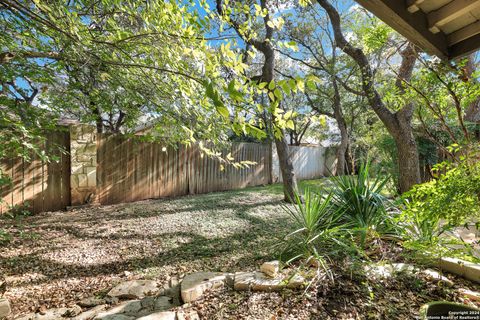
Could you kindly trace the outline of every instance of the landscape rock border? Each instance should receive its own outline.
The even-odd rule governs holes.
[[[31,313],[20,317],[21,320],[56,320],[66,318],[77,320],[132,320],[136,319],[147,320],[200,320],[199,316],[195,310],[189,310],[189,303],[198,300],[208,291],[227,287],[240,291],[244,290],[259,291],[279,291],[286,288],[293,289],[301,289],[307,284],[305,278],[296,273],[289,275],[279,273],[279,261],[271,261],[263,264],[261,270],[265,271],[227,273],[219,272],[195,272],[187,275],[180,281],[176,278],[172,278],[168,281],[168,285],[162,289],[156,280],[130,280],[122,282],[112,288],[105,297],[88,297],[81,300],[74,307],[50,309],[43,312]],[[177,311],[176,307],[184,307]]]
[[[11,312],[11,307],[9,301],[5,298],[0,297],[0,319],[2,319],[9,315]]]
[[[120,283],[111,289],[105,297],[91,297],[80,300],[78,305],[68,308],[60,308],[47,310],[40,313],[31,313],[16,319],[27,320],[56,320],[66,318],[71,318],[75,320],[132,320],[136,319],[147,320],[198,320],[199,316],[194,310],[190,310],[189,304],[199,299],[208,291],[227,287],[237,291],[279,291],[285,289],[301,289],[308,285],[308,281],[298,273],[288,274],[280,272],[280,265],[278,261],[273,261],[262,264],[260,271],[227,273],[221,272],[195,272],[187,275],[181,280],[174,277],[168,281],[168,285],[162,288],[155,280],[131,280]],[[422,273],[429,278],[443,283],[448,286],[452,286],[454,282],[433,269],[422,270],[412,265],[403,263],[390,263],[388,264],[373,264],[366,266],[365,270],[370,277],[377,278],[389,277],[398,272]],[[460,259],[448,258],[441,258],[437,264],[440,269],[480,283],[480,266]],[[0,297],[0,319],[11,312],[8,300]],[[480,300],[480,293],[467,290],[459,289],[460,293],[470,300]],[[181,306],[183,309],[174,309]]]
[[[437,266],[441,269],[450,273],[455,274],[480,284],[480,265],[460,259],[447,257],[443,257],[438,259]]]

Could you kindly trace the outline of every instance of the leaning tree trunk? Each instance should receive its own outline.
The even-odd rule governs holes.
[[[399,191],[403,193],[407,191],[414,185],[420,182],[420,175],[418,153],[411,125],[411,121],[413,113],[413,104],[406,104],[402,109],[394,113],[387,108],[378,92],[375,88],[373,71],[365,53],[359,48],[355,47],[344,37],[341,26],[340,16],[336,8],[327,0],[317,0],[321,7],[325,9],[330,19],[336,44],[339,48],[353,59],[360,68],[362,83],[362,88],[367,97],[370,105],[394,139],[396,143],[399,156],[404,161],[399,161]],[[404,54],[402,51],[402,63],[397,82],[397,86],[402,90],[402,81],[410,79],[415,62],[415,56],[409,51]],[[407,50],[413,50],[413,46],[409,45]]]

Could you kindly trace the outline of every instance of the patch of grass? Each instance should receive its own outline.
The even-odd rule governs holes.
[[[230,191],[230,193],[241,194],[247,192],[253,192],[266,195],[270,195],[274,194],[279,195],[283,194],[283,183],[276,183],[268,185],[255,187],[249,187],[245,189],[239,190]],[[330,178],[326,177],[326,178],[307,180],[302,180],[298,182],[298,183],[301,192],[302,194],[304,190],[308,189],[314,192],[321,192],[329,183]]]

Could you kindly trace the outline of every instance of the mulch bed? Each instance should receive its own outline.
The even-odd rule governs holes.
[[[212,292],[203,299],[193,304],[193,308],[198,311],[202,319],[263,319],[267,320],[288,319],[414,319],[418,317],[421,306],[429,302],[442,300],[462,303],[475,304],[466,300],[456,292],[458,288],[480,289],[477,285],[460,278],[449,276],[455,283],[454,287],[449,288],[420,276],[401,274],[391,278],[373,282],[360,275],[346,275],[343,270],[337,270],[334,283],[324,284],[320,283],[304,292],[285,291],[278,293],[237,292],[226,290],[219,292]]]

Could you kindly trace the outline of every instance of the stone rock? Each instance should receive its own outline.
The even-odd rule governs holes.
[[[156,300],[155,298],[154,306],[154,310],[159,311],[163,311],[168,310],[176,306],[173,302],[173,298],[166,296],[159,296]]]
[[[42,313],[31,313],[16,319],[27,320],[56,320],[75,316],[81,312],[81,308],[79,306],[75,306],[71,308],[62,307],[64,308],[59,308],[49,309]]]
[[[376,279],[387,278],[391,277],[396,273],[404,272],[408,272],[412,273],[415,271],[415,267],[413,265],[402,263],[393,263],[389,264],[383,264],[381,265],[377,264],[373,264],[365,266],[365,270],[366,274],[369,278]]]
[[[175,312],[167,311],[161,311],[163,312],[159,312],[153,313],[136,319],[139,320],[176,320],[176,314]]]
[[[7,316],[11,313],[11,309],[10,304],[8,300],[4,298],[0,298],[0,319],[2,319]]]
[[[124,314],[111,314],[113,315],[109,315],[102,318],[104,320],[132,320],[136,318],[133,316],[128,316]],[[97,319],[96,317],[95,319]]]
[[[305,279],[301,276],[297,274],[290,277],[282,277],[270,278],[266,276],[261,272],[236,272],[235,275],[234,285],[234,289],[238,291],[244,291],[248,290],[257,291],[279,291],[286,288],[295,289],[302,288],[305,284]]]
[[[205,291],[210,290],[216,289],[224,286],[226,275],[225,273],[215,272],[197,272],[188,275],[184,278],[181,284],[181,295],[183,302],[187,303],[194,301],[198,299],[202,296]]]
[[[88,307],[86,308],[94,307],[100,305],[102,305],[106,303],[106,300],[98,297],[92,297],[94,296],[85,298],[78,302],[78,305],[82,307]]]
[[[98,305],[93,308],[81,313],[72,319],[75,320],[88,320],[92,319],[96,316],[101,312],[105,310],[106,310],[107,306],[106,304],[102,305]]]
[[[119,303],[119,298],[115,297],[105,296],[104,299],[106,303],[111,305],[115,305]]]
[[[120,315],[131,316],[135,316],[142,308],[141,301],[139,300],[130,300],[132,301],[127,301],[120,304],[108,310],[98,313],[95,319],[104,320],[108,319],[112,319],[111,316]]]
[[[451,273],[456,274],[470,280],[480,283],[480,265],[474,263],[459,259],[446,257],[442,257],[438,262],[437,266],[443,270]]]
[[[153,309],[154,307],[156,298],[154,297],[148,296],[150,297],[146,297],[141,300],[141,304],[142,308],[146,308]]]
[[[236,272],[234,275],[234,290],[241,291],[249,290],[251,282],[253,282],[255,278],[255,273],[253,272]]]
[[[260,267],[260,271],[264,273],[266,275],[272,278],[275,278],[277,275],[279,271],[279,261],[269,261],[271,262],[266,262],[261,265]]]
[[[193,310],[182,310],[177,312],[177,320],[200,320],[200,318],[197,312]]]
[[[68,310],[62,315],[65,317],[72,317],[76,316],[82,312],[82,308],[78,305],[74,305],[73,307],[68,308]]]
[[[466,289],[459,289],[459,291],[462,295],[466,297],[470,300],[475,301],[480,301],[480,293],[478,292],[473,291]]]
[[[108,296],[113,297],[129,299],[138,299],[143,297],[158,294],[159,290],[157,282],[149,280],[132,280],[121,283],[109,291]]]
[[[131,301],[128,301],[125,305],[122,312],[128,315],[134,315],[139,312],[142,308],[142,305],[140,300],[135,300]]]
[[[422,273],[426,275],[430,279],[438,281],[448,286],[452,286],[454,285],[453,281],[452,281],[445,276],[442,275],[438,272],[434,270],[430,269],[427,269],[422,271]]]

